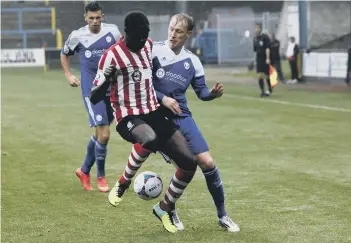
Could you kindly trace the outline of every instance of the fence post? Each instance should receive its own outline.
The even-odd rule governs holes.
[[[56,41],[57,49],[62,49],[63,45],[62,31],[59,29],[57,29],[56,34]]]
[[[24,49],[27,48],[27,36],[26,32],[23,32],[23,37],[22,44]]]
[[[299,42],[301,49],[305,49],[308,48],[308,29],[307,10],[307,1],[305,0],[299,0],[298,2],[299,20],[299,38],[300,36]]]
[[[18,9],[18,30],[21,31],[23,30],[23,26],[22,28],[23,22],[22,9]]]
[[[56,28],[56,10],[53,6],[51,9],[51,28],[53,32],[54,35]]]

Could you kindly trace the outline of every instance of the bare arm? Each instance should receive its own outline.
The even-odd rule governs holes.
[[[68,82],[72,87],[76,87],[80,85],[80,81],[77,77],[72,74],[70,70],[69,57],[66,55],[61,54],[60,58],[61,62],[61,65],[63,69],[65,76]]]
[[[268,48],[266,48],[266,55],[268,61],[270,58],[270,49]]]
[[[65,55],[61,54],[60,56],[61,64],[62,67],[65,75],[66,77],[72,75],[72,73],[70,71],[69,57]]]

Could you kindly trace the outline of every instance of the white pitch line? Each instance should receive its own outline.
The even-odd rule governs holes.
[[[258,98],[247,96],[230,94],[226,94],[223,96],[237,98],[241,99],[248,100],[263,102],[273,103],[287,105],[293,106],[297,106],[309,108],[319,109],[333,111],[337,111],[342,112],[351,113],[351,109],[340,108],[336,107],[332,107],[320,105],[307,104],[303,103],[298,103],[285,101],[273,99],[268,97],[266,98]]]

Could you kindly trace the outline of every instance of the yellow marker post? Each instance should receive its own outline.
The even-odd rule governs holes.
[[[57,29],[56,34],[56,45],[57,49],[62,49],[63,45],[63,40],[62,31],[59,29]]]
[[[53,6],[51,9],[51,28],[53,33],[57,32],[56,31],[56,10]]]

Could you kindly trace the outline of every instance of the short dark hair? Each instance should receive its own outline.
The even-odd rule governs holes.
[[[89,12],[87,11],[94,12],[101,10],[101,11],[103,10],[101,5],[97,2],[95,1],[91,1],[93,2],[88,2],[90,3],[86,4],[85,9],[85,13]]]
[[[172,18],[176,18],[177,20],[177,22],[182,20],[186,21],[187,25],[187,29],[188,31],[192,31],[194,27],[194,21],[193,17],[192,17],[189,15],[185,13],[179,13],[181,14],[177,14],[173,16],[172,17]]]
[[[262,23],[258,22],[257,21],[256,26],[259,26],[262,30]]]

